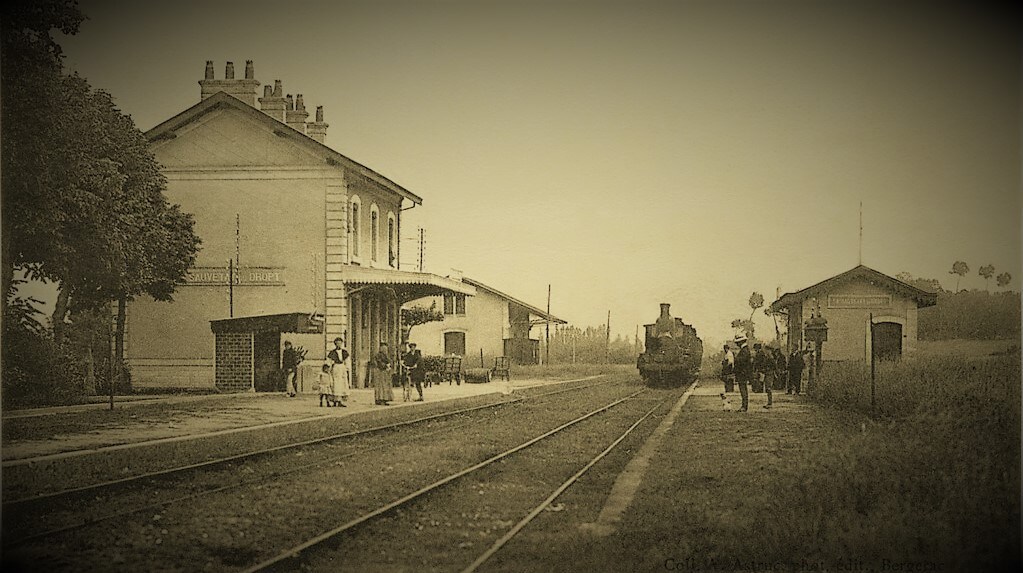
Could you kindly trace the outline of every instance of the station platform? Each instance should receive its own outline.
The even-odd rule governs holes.
[[[375,405],[373,388],[352,389],[346,407],[321,407],[318,393],[304,393],[291,397],[281,393],[251,393],[174,396],[117,397],[112,411],[108,403],[92,403],[61,407],[15,410],[2,413],[3,426],[2,461],[4,466],[68,457],[82,453],[141,444],[183,440],[301,423],[327,418],[353,415],[366,412],[410,408],[463,398],[490,394],[511,395],[518,389],[597,378],[593,376],[567,379],[514,379],[510,381],[496,380],[488,383],[436,384],[424,388],[424,402],[413,401],[419,396],[412,387],[412,401],[403,401],[402,387],[393,388],[395,400],[387,406]]]

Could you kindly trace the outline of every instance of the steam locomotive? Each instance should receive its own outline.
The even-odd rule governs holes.
[[[645,326],[645,352],[638,357],[637,366],[645,384],[652,387],[679,387],[693,381],[699,373],[703,352],[703,343],[692,326],[684,323],[681,318],[673,318],[669,312],[670,304],[660,303],[661,313],[656,322]]]

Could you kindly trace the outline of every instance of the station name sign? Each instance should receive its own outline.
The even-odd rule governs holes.
[[[238,286],[284,286],[284,267],[241,267],[234,270],[233,285]],[[197,267],[188,271],[181,286],[227,286],[229,271],[227,267]]]
[[[864,308],[883,308],[890,307],[892,303],[892,297],[889,295],[828,295],[828,308],[843,308],[847,309]]]

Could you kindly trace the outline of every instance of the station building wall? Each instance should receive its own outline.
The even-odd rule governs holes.
[[[412,329],[410,342],[415,342],[424,355],[443,355],[445,332],[461,332],[465,334],[466,362],[474,366],[478,365],[480,349],[482,349],[488,366],[492,365],[493,357],[504,355],[504,339],[509,336],[508,326],[508,301],[480,288],[475,296],[465,297],[465,314],[446,314],[444,320],[417,326]],[[429,297],[414,301],[405,306],[415,305],[428,307],[435,302],[439,310],[444,311],[443,297]]]
[[[902,352],[904,356],[911,355],[916,350],[917,332],[917,302],[860,278],[834,287],[814,298],[804,299],[796,314],[790,316],[790,341],[805,344],[805,338],[802,332],[803,322],[808,319],[818,303],[828,325],[828,341],[823,344],[823,360],[870,360],[870,314],[876,322],[895,322],[902,325]]]

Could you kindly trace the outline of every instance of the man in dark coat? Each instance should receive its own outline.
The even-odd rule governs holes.
[[[741,397],[741,405],[740,412],[744,412],[748,411],[748,407],[749,385],[754,374],[753,368],[752,357],[748,345],[748,341],[746,335],[736,335],[735,342],[740,348],[735,360],[735,370],[736,382],[738,383]]]
[[[407,374],[410,378],[411,383],[414,385],[418,393],[418,399],[415,401],[423,401],[423,383],[425,379],[425,372],[422,362],[422,354],[415,343],[410,343],[408,351],[402,357],[402,362],[406,369]]]
[[[289,397],[295,397],[297,393],[297,377],[298,367],[302,360],[302,358],[298,351],[294,349],[290,341],[285,341],[282,359],[282,367],[285,377],[285,390]]]
[[[768,354],[764,349],[762,343],[754,343],[755,354],[753,358],[754,378],[754,392],[767,392],[767,404],[762,407],[769,409],[773,404],[773,391],[772,393],[774,364]]]
[[[788,385],[786,393],[800,395],[802,374],[805,367],[805,362],[803,356],[806,353],[797,347],[791,354],[788,361]]]

